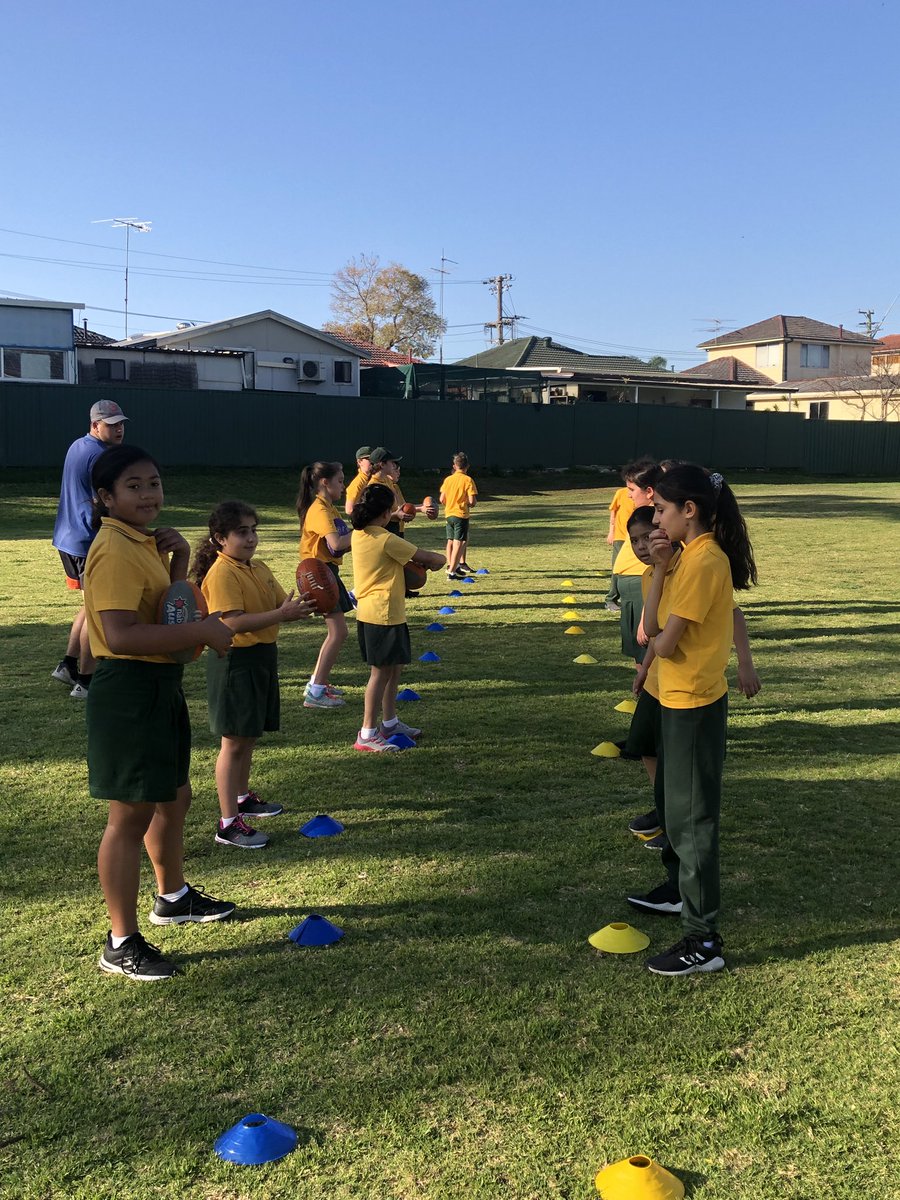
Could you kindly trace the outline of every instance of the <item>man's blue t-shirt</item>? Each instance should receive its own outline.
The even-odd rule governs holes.
[[[60,501],[53,536],[53,547],[75,557],[85,557],[96,533],[91,526],[92,501],[91,470],[94,462],[109,446],[90,433],[72,443],[68,451],[64,463],[60,493]]]

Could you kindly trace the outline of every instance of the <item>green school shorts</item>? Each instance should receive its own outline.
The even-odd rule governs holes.
[[[661,735],[661,707],[658,699],[646,691],[642,691],[637,700],[637,706],[632,719],[625,745],[625,751],[630,754],[657,758]]]
[[[191,739],[190,720],[182,688],[183,667],[179,664],[152,663],[120,659],[100,659],[97,664],[88,693],[86,706],[89,791],[93,798],[126,802],[162,803],[176,800],[176,790],[189,782]]]
[[[210,730],[219,737],[259,737],[265,732],[279,731],[280,725],[280,702],[277,645],[273,643],[261,643],[246,647],[234,647],[221,659],[213,650],[207,651],[207,690]]]
[[[411,643],[407,624],[384,626],[357,620],[358,641],[363,660],[367,665],[379,667],[410,664],[411,659]]]
[[[469,517],[448,516],[446,519],[446,536],[448,540],[455,541],[464,541],[468,539],[469,521]]]
[[[624,655],[637,662],[642,662],[646,652],[646,646],[641,646],[637,641],[637,634],[643,608],[641,576],[617,575],[617,580],[620,610],[621,647]]]

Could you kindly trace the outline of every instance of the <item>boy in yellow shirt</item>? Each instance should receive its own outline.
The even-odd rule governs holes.
[[[462,451],[453,457],[453,473],[445,478],[441,485],[440,502],[445,508],[447,543],[447,579],[460,580],[468,573],[474,573],[465,561],[468,541],[469,519],[470,510],[477,504],[477,486],[468,474],[469,460]]]

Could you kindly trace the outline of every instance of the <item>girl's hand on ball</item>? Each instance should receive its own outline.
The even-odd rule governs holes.
[[[279,608],[281,622],[290,622],[310,617],[315,609],[304,597],[295,597],[295,593],[292,589]]]

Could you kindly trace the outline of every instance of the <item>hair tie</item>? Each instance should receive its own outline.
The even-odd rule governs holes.
[[[725,481],[723,475],[717,472],[712,472],[709,477],[712,485],[716,493],[719,493]]]
[[[209,543],[214,547],[218,547],[216,542],[212,536],[211,535],[208,539]]]

